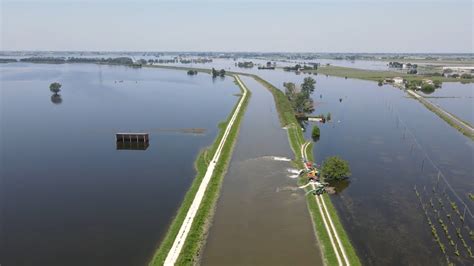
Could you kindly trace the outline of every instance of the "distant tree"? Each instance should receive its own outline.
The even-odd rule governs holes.
[[[448,68],[449,69],[445,69],[444,68],[443,73],[450,74],[448,73],[453,73],[453,70]]]
[[[227,72],[223,69],[222,68],[219,72],[220,77],[224,77],[226,73]]]
[[[472,75],[467,73],[465,73],[460,76],[462,80],[463,79],[472,79]]]
[[[327,180],[340,180],[348,177],[352,174],[351,173],[348,162],[336,156],[335,156],[327,158],[324,162],[321,169],[321,173],[324,179]]]
[[[53,94],[58,94],[60,92],[60,88],[63,86],[61,84],[57,82],[52,82],[54,83],[51,83],[49,87],[51,92],[55,93]]]

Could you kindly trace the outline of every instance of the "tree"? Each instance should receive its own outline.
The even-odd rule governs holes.
[[[319,140],[320,136],[320,130],[318,126],[316,125],[314,125],[312,131],[312,138],[315,142]]]
[[[61,84],[57,82],[52,82],[54,83],[51,83],[49,87],[51,92],[55,93],[53,94],[58,94],[60,92],[60,88],[63,86]]]
[[[285,88],[285,94],[290,101],[294,101],[296,93],[296,87],[294,83],[290,82],[284,82],[283,85]]]
[[[425,93],[431,93],[435,91],[435,86],[430,84],[423,84],[421,90]]]
[[[227,72],[223,69],[222,68],[219,72],[220,77],[224,77],[226,73]]]
[[[315,86],[316,81],[313,78],[309,77],[305,77],[303,83],[301,87],[301,92],[309,96],[310,94],[314,92]]]
[[[321,173],[324,179],[327,180],[339,180],[344,179],[350,176],[351,174],[348,162],[342,159],[337,156],[333,156],[328,158],[324,161],[321,169]]]

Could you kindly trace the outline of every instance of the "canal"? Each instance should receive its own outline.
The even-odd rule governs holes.
[[[296,179],[291,179],[288,171],[293,166],[285,158],[292,158],[292,153],[285,130],[281,128],[273,98],[269,91],[251,78],[242,76],[242,81],[246,84],[252,95],[242,123],[238,139],[230,165],[222,186],[221,195],[218,201],[214,218],[209,233],[202,257],[202,265],[322,265],[321,255],[314,234],[303,191],[299,191],[296,186]]]

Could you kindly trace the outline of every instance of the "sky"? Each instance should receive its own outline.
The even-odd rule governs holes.
[[[123,1],[119,0],[34,0],[24,1],[1,0],[1,28],[0,50],[97,51],[237,51],[260,52],[383,52],[402,53],[406,52],[473,53],[473,11],[473,0],[397,0],[371,0],[281,1],[259,0],[255,1],[217,0],[172,1],[148,0]]]

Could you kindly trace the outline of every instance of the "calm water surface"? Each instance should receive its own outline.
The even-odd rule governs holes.
[[[459,82],[444,82],[441,89],[436,89],[434,93],[428,94],[424,94],[425,97],[428,97],[428,100],[436,104],[441,107],[445,110],[455,115],[461,119],[468,122],[472,125],[474,125],[474,85],[471,83],[467,84],[463,84]]]
[[[212,143],[217,133],[217,124],[226,118],[237,100],[238,89],[230,78],[213,80],[205,74],[189,77],[182,71],[176,71],[78,64],[48,65],[18,63],[1,65],[1,162],[0,197],[0,265],[146,265],[164,234],[195,174],[192,164],[200,149]],[[150,146],[145,151],[133,150],[116,150],[115,135],[119,131],[150,132]],[[55,81],[62,83],[61,104],[52,103],[48,84]],[[205,128],[204,134],[195,135],[169,131],[184,128]]]

